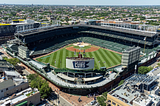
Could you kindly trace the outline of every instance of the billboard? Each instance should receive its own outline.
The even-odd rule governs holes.
[[[93,69],[94,67],[94,59],[83,59],[81,60],[77,59],[79,60],[75,59],[66,59],[66,68],[70,69],[79,70],[84,70]]]

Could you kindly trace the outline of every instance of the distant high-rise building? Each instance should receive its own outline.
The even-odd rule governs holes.
[[[109,6],[109,11],[115,11],[115,9],[110,7]]]

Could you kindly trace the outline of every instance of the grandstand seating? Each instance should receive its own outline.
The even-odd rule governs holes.
[[[142,38],[143,37],[129,36],[130,35],[123,36],[123,33],[122,35],[116,34],[117,35],[113,34],[107,34],[102,32],[88,31],[80,31],[83,33],[88,33],[100,35],[106,36],[114,38],[119,38],[117,39],[125,40],[137,43],[137,42],[141,44],[152,45],[153,40],[152,42],[150,38],[149,42],[148,39],[145,43],[144,39],[143,41],[144,37]],[[119,36],[118,37],[118,35],[119,35]]]
[[[125,49],[133,45],[142,47],[141,51],[142,50],[143,51],[144,44],[146,44],[146,48],[145,52],[148,53],[152,52],[155,48],[153,47],[154,37],[147,37],[146,41],[144,41],[144,36],[139,35],[114,31],[105,29],[89,27],[81,27],[77,28],[69,27],[66,28],[64,27],[57,29],[44,30],[40,32],[37,29],[37,32],[29,34],[27,34],[19,38],[23,43],[24,37],[25,39],[25,45],[27,45],[30,51],[34,51],[30,54],[33,55],[47,53],[51,52],[62,47],[67,45],[70,44],[81,41],[85,42],[98,46],[109,49],[119,52],[121,52]],[[17,37],[22,36],[20,35],[16,35]]]
[[[72,37],[65,37],[67,38],[60,39],[56,39],[56,41],[54,42],[48,42],[42,45],[37,46],[35,51],[32,55],[42,54],[44,53],[48,53],[60,48],[65,46],[69,44],[76,43],[74,42],[79,42],[81,41],[89,43],[93,45],[99,46],[105,48],[110,49],[114,51],[121,52],[125,49],[126,49],[131,46],[133,45],[124,43],[120,42],[122,43],[115,42],[108,40],[101,39],[97,38],[89,37],[76,37],[78,38]],[[157,48],[146,48],[145,51],[147,53],[153,52],[152,51],[160,48],[160,47],[155,47]],[[141,51],[143,51],[143,48],[141,48]]]

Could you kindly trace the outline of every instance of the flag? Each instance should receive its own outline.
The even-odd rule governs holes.
[[[85,48],[84,51],[83,53],[85,53]]]
[[[75,48],[74,55],[76,55],[76,50]]]

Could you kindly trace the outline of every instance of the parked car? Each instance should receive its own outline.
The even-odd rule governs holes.
[[[93,102],[92,100],[90,104],[93,105],[96,103],[96,100],[93,100]]]
[[[99,103],[97,103],[93,106],[100,106]]]

